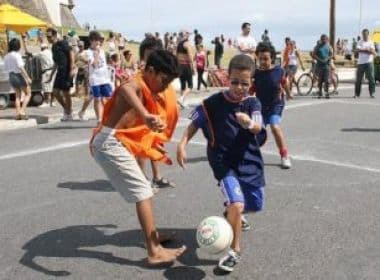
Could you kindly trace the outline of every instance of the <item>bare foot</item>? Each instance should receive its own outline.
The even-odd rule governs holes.
[[[168,234],[158,234],[159,236],[158,235],[158,240],[159,244],[163,244],[174,240],[176,237],[177,233],[178,232],[174,231]],[[144,245],[146,249],[147,245],[145,241],[144,244]]]
[[[169,249],[159,246],[157,249],[156,253],[153,255],[148,257],[148,263],[151,265],[155,265],[170,264],[174,262],[177,258],[183,254],[186,249],[186,245],[176,249]]]

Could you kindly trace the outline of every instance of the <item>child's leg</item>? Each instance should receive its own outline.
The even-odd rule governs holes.
[[[84,87],[84,91],[85,91],[83,104],[81,110],[82,113],[85,113],[92,100],[92,96],[89,93],[89,89],[86,83],[85,83]]]
[[[136,161],[135,157],[126,150],[124,146],[106,130],[102,131],[93,139],[92,148],[96,162],[100,165],[105,172],[115,190],[128,202],[132,203],[136,203],[136,212],[145,237],[148,253],[148,262],[151,264],[160,264],[172,262],[185,251],[185,247],[181,247],[176,249],[169,249],[163,248],[160,244],[160,237],[155,226],[152,203],[151,199],[153,195],[149,182],[144,175]],[[109,148],[104,149],[105,145]]]
[[[240,252],[240,244],[242,228],[242,224],[241,220],[243,215],[245,199],[239,182],[236,177],[235,172],[231,171],[228,175],[221,180],[220,184],[221,190],[225,198],[225,202],[227,213],[227,220],[231,225],[233,230],[234,236],[231,247],[235,252]]]
[[[279,124],[271,124],[270,127],[276,142],[277,147],[278,147],[281,158],[286,158],[288,155],[288,150],[285,142],[285,138],[282,130]]]
[[[159,234],[155,226],[155,223],[153,215],[152,202],[150,198],[136,203],[136,209],[139,221],[145,236],[147,246],[148,256],[148,262],[152,264],[156,264],[167,263],[173,262],[178,257],[185,251],[185,247],[181,247],[176,249],[167,249],[161,246],[159,240]]]
[[[242,216],[244,209],[244,203],[238,202],[237,203],[233,203],[228,206],[227,207],[227,219],[228,221],[231,225],[233,230],[234,235],[231,247],[234,251],[239,253],[241,250],[240,245],[242,229],[242,224],[241,222]]]
[[[103,110],[102,103],[100,98],[94,98],[94,109],[96,116],[96,117],[99,122],[101,119],[101,115],[103,114]]]

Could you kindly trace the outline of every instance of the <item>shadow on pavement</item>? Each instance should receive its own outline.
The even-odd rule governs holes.
[[[94,180],[96,181],[86,182],[70,182],[58,183],[57,187],[60,188],[64,188],[69,189],[74,191],[77,190],[91,191],[108,192],[113,192],[114,190],[110,182],[106,180]]]
[[[95,247],[108,245],[120,247],[144,248],[144,240],[141,230],[131,230],[107,234],[112,230],[114,230],[118,227],[114,225],[77,225],[49,231],[41,234],[26,243],[22,248],[25,252],[19,262],[23,265],[36,271],[52,276],[67,276],[71,274],[68,270],[53,270],[49,267],[44,267],[36,262],[36,258],[77,258],[94,259],[108,263],[131,266],[136,266],[147,269],[152,268],[147,265],[145,259],[137,260],[131,260],[113,255],[111,251],[103,251]],[[190,277],[185,279],[202,279],[203,273],[200,269],[193,268],[193,266],[208,265],[216,265],[217,261],[198,258],[196,251],[198,247],[195,237],[196,229],[159,229],[160,233],[166,234],[176,232],[176,239],[164,245],[167,247],[178,247],[183,244],[187,246],[186,252],[178,261],[187,267],[173,268],[168,268],[164,273],[170,279],[183,279],[183,272]],[[64,263],[62,267],[68,267]]]
[[[343,132],[380,132],[380,129],[372,128],[344,128],[340,130]]]
[[[200,280],[205,278],[206,274],[205,272],[199,269],[194,267],[178,266],[179,267],[169,268],[164,272],[164,275],[165,279],[173,280],[176,279],[181,280],[185,279]]]

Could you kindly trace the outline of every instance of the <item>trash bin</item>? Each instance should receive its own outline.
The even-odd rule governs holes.
[[[379,81],[380,83],[380,56],[376,56],[376,58],[374,60],[374,67],[375,81]]]

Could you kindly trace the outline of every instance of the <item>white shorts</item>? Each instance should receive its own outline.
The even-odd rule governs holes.
[[[148,199],[152,197],[153,193],[150,182],[148,181],[136,160],[135,156],[130,153],[114,136],[114,130],[104,126],[101,131],[95,137],[92,144],[93,155],[96,161],[102,168],[106,174],[115,190],[118,191],[127,202],[134,203]]]

